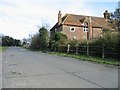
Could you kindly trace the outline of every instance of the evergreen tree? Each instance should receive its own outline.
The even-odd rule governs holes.
[[[118,8],[112,13],[111,14],[111,22],[110,20],[111,24],[111,25],[115,30],[120,31],[120,8]]]
[[[46,50],[48,45],[49,39],[48,32],[46,28],[45,27],[41,27],[39,30],[40,38],[40,49],[42,50]]]

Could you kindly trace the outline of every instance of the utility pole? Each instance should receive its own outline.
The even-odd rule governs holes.
[[[89,16],[88,23],[88,27],[87,38],[88,36],[87,41],[87,54],[89,57],[89,46],[90,34],[90,28],[91,18]]]
[[[87,56],[89,56],[89,41],[87,39]]]

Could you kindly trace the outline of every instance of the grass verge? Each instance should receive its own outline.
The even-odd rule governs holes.
[[[0,52],[1,52],[5,51],[8,47],[0,46]]]
[[[120,66],[120,61],[119,60],[111,59],[104,59],[106,58],[103,59],[98,57],[94,57],[83,55],[76,55],[63,53],[53,52],[49,52],[49,54],[53,55],[57,55],[61,56],[74,58],[79,60],[83,60],[84,62],[84,60],[93,62],[97,62],[98,63],[111,65]]]

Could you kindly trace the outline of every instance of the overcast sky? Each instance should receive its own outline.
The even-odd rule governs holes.
[[[81,0],[0,0],[0,34],[8,35],[14,38],[19,39],[27,38],[30,35],[28,34],[33,34],[37,32],[38,32],[39,26],[41,27],[43,25],[47,23],[50,29],[57,21],[57,19],[58,11],[61,10],[62,14],[63,15],[67,13],[73,14],[84,15],[88,15],[100,17],[103,17],[103,13],[106,9],[110,12],[113,12],[117,6],[119,0],[97,0],[89,0],[89,2],[84,0],[84,2]]]

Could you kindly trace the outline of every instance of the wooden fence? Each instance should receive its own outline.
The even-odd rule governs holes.
[[[72,46],[68,45],[68,46],[55,47],[54,50],[56,52],[60,52],[72,54],[81,55],[95,56],[99,57],[106,58],[118,59],[119,58],[119,54],[118,50],[113,50],[113,48],[106,48],[108,47],[103,44],[101,45],[92,45],[86,44],[86,45]]]

